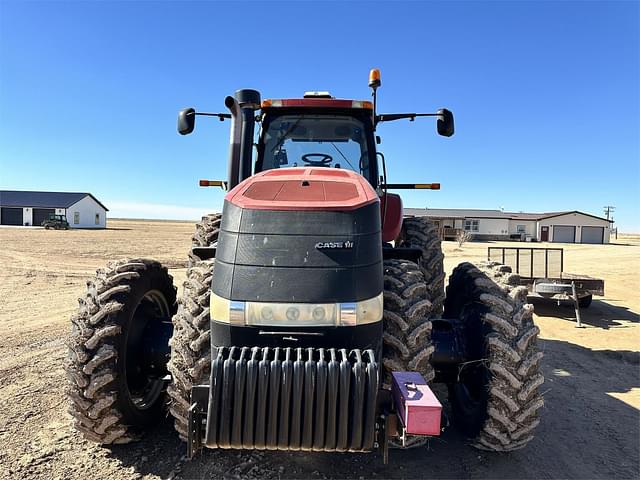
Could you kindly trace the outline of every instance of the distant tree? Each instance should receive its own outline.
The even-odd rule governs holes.
[[[470,232],[465,230],[461,230],[457,233],[456,237],[456,241],[457,241],[460,248],[462,247],[464,243],[473,239],[473,234]]]

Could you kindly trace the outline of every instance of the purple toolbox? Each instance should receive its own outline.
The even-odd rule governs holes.
[[[442,406],[427,384],[422,375],[416,372],[392,372],[393,383],[392,388],[392,393],[399,418],[404,426],[407,433],[417,435],[428,435],[435,436],[440,434],[440,429]]]

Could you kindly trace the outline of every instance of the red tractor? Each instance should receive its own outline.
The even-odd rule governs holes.
[[[256,90],[240,90],[224,100],[229,113],[208,114],[186,109],[179,113],[178,130],[183,135],[193,132],[196,115],[208,115],[232,121],[227,181],[201,181],[201,185],[220,185],[228,190],[221,213],[205,216],[197,226],[189,256],[190,266],[180,299],[166,268],[151,259],[129,259],[112,262],[90,282],[73,322],[68,363],[70,410],[78,430],[100,444],[124,443],[136,438],[169,407],[178,433],[187,443],[190,457],[201,448],[364,452],[381,448],[386,462],[388,445],[415,446],[441,431],[442,406],[428,386],[436,382],[447,384],[453,421],[479,449],[509,451],[523,447],[532,439],[543,401],[538,389],[543,381],[532,308],[519,278],[505,266],[461,264],[451,274],[445,296],[442,250],[437,230],[426,218],[404,218],[401,198],[388,190],[412,188],[440,188],[438,184],[391,184],[387,180],[384,154],[377,150],[376,126],[381,122],[436,116],[438,133],[447,137],[454,133],[453,116],[446,108],[432,114],[377,114],[375,93],[380,85],[379,70],[372,70],[369,83],[374,101],[338,100],[324,92],[311,92],[298,99],[262,100]],[[258,139],[254,144],[255,124],[260,123]]]

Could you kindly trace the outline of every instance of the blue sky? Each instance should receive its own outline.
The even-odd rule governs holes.
[[[265,98],[297,97],[307,90],[329,90],[340,98],[369,98],[367,78],[370,67],[381,68],[383,85],[379,92],[379,112],[431,111],[445,106],[455,113],[457,133],[452,139],[436,136],[433,120],[384,124],[379,128],[391,182],[441,182],[442,191],[406,192],[405,207],[505,208],[510,211],[580,210],[602,216],[603,205],[616,205],[615,218],[621,231],[640,232],[640,153],[639,2],[286,2],[0,2],[0,188],[91,191],[111,209],[111,216],[189,218],[220,209],[223,191],[197,187],[198,178],[225,178],[229,123],[200,118],[194,135],[182,137],[175,132],[177,110],[190,105],[204,111],[224,111],[223,98],[239,88],[257,88]]]

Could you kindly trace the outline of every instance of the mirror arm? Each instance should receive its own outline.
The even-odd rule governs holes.
[[[403,113],[399,114],[382,114],[376,116],[376,123],[380,122],[400,120],[401,119],[409,119],[410,121],[414,121],[416,117],[438,117],[443,115],[437,113]]]
[[[439,183],[410,184],[390,183],[386,183],[382,185],[383,188],[392,190],[405,189],[419,189],[440,190],[441,185]]]
[[[211,116],[218,117],[220,121],[224,121],[226,119],[231,119],[231,115],[226,113],[214,113],[198,112],[194,112],[193,114],[201,116]]]

